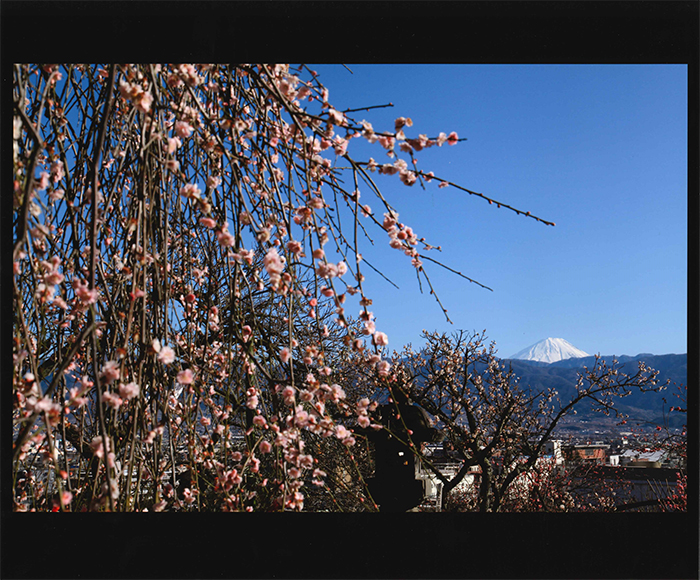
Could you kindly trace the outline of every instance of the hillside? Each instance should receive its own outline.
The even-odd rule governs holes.
[[[677,385],[687,385],[687,354],[678,354],[656,355],[642,354],[634,357],[628,356],[606,356],[602,357],[609,365],[614,357],[621,363],[619,369],[628,374],[636,373],[638,361],[644,361],[647,366],[659,372],[658,383],[664,383],[667,379],[671,381],[668,389],[658,393],[646,393],[634,392],[627,397],[619,400],[618,407],[620,411],[630,415],[630,423],[643,422],[663,424],[664,397],[668,401],[666,406],[674,404],[672,393]],[[538,391],[550,388],[556,389],[561,399],[566,400],[573,396],[578,374],[585,367],[592,368],[596,357],[590,356],[581,358],[561,360],[550,364],[525,360],[503,359],[501,363],[511,367],[519,378],[521,387]],[[578,411],[578,418],[587,419],[600,416],[582,404]],[[670,426],[679,427],[687,421],[685,415],[670,414]]]

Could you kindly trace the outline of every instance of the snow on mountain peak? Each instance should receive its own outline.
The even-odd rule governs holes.
[[[528,360],[551,363],[571,358],[577,358],[590,356],[589,354],[577,348],[567,341],[561,338],[547,338],[518,352],[509,358],[513,359]]]

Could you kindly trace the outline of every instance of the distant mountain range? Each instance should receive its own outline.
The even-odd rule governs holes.
[[[651,392],[645,393],[634,391],[628,396],[618,400],[617,407],[620,411],[630,416],[630,422],[649,422],[663,425],[663,409],[680,404],[673,395],[676,385],[687,385],[687,354],[652,355],[644,353],[634,356],[604,356],[600,357],[609,365],[614,358],[618,361],[621,372],[633,375],[638,369],[638,362],[643,361],[649,368],[659,371],[658,381],[661,385],[669,378],[670,383],[667,389],[658,393]],[[549,363],[535,360],[511,359],[502,359],[502,363],[511,368],[519,378],[521,387],[537,391],[552,388],[557,390],[562,401],[570,399],[574,394],[578,373],[585,367],[592,368],[595,363],[595,356],[568,358]],[[671,427],[679,427],[686,422],[686,414],[672,413],[667,418]],[[578,411],[577,417],[584,419],[600,415],[591,411],[583,403]]]

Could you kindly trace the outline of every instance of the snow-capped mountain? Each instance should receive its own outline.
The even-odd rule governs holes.
[[[562,338],[547,338],[531,346],[526,348],[511,356],[510,359],[528,360],[551,363],[571,358],[577,358],[590,356],[589,354],[577,348]]]

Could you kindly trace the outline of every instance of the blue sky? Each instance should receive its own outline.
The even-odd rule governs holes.
[[[391,129],[397,116],[411,117],[415,125],[405,131],[408,137],[454,131],[469,141],[417,153],[420,168],[557,224],[549,227],[452,188],[405,186],[394,176],[376,176],[376,182],[399,213],[401,220],[442,250],[441,260],[449,266],[493,289],[492,293],[428,263],[428,272],[454,324],[448,324],[431,295],[420,293],[413,268],[376,233],[376,247],[365,247],[364,254],[400,287],[400,291],[370,272],[366,272],[378,328],[388,333],[391,349],[410,342],[419,347],[421,329],[485,331],[504,358],[546,337],[561,337],[590,354],[687,353],[687,66],[672,65],[348,65],[353,74],[339,65],[312,65],[331,94],[329,100],[338,110],[391,103],[395,107],[355,113],[355,118],[369,120],[377,131]],[[358,160],[372,156],[379,162],[390,161],[381,147],[352,139],[349,153]]]

